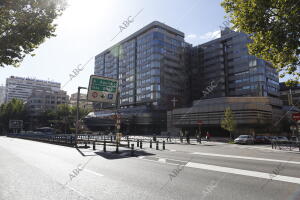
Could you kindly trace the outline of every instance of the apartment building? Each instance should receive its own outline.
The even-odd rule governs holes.
[[[60,89],[61,84],[56,82],[36,79],[30,78],[26,78],[14,76],[10,76],[10,77],[6,79],[6,102],[7,102],[14,98],[19,99],[25,101],[27,101],[30,96],[32,93],[33,89],[38,87],[45,88],[49,88],[53,91],[59,91]]]

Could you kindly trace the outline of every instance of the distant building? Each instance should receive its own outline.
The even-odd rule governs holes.
[[[60,91],[54,91],[50,88],[40,87],[33,89],[31,94],[27,100],[27,107],[29,108],[31,117],[32,116],[37,116],[43,111],[48,110],[52,110],[56,109],[58,105],[63,104],[68,104],[69,102],[69,98],[66,92],[67,91],[58,90]]]
[[[0,86],[0,105],[4,103],[5,101],[5,86]]]
[[[285,83],[280,83],[280,99],[281,99],[283,103],[283,109],[285,118],[291,122],[294,122],[293,118],[292,120],[292,115],[295,113],[300,113],[300,84],[293,86],[286,86]],[[286,130],[289,131],[291,130]]]
[[[80,94],[80,98],[79,105],[81,108],[88,109],[88,108],[91,109],[93,108],[93,103],[88,101],[87,100],[87,94]],[[69,103],[70,105],[76,107],[77,105],[77,93],[73,93],[75,94],[71,94],[70,100]]]
[[[29,112],[29,118],[30,116],[29,125],[30,129],[33,130],[42,126],[49,126],[49,124],[43,124],[46,122],[42,122],[40,116],[41,118],[41,113],[45,111],[52,111],[56,110],[58,105],[63,104],[68,104],[69,102],[69,98],[66,92],[67,91],[57,90],[59,91],[54,91],[50,88],[42,87],[37,87],[33,89],[31,94],[27,100],[26,106]]]
[[[19,99],[25,101],[27,101],[30,96],[32,93],[33,89],[38,87],[43,88],[50,88],[51,91],[59,91],[61,86],[61,84],[56,82],[41,80],[29,78],[25,78],[13,76],[12,76],[6,79],[6,102],[7,102],[14,98]]]
[[[299,84],[295,86],[289,87],[291,86],[286,86],[285,83],[280,83],[280,98],[283,102],[283,105],[286,106],[293,106],[300,107],[300,84]]]

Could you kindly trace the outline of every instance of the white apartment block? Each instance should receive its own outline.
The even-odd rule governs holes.
[[[40,80],[31,78],[27,78],[12,76],[10,76],[10,77],[6,79],[6,86],[5,97],[6,95],[5,101],[7,102],[14,98],[19,99],[25,101],[29,98],[32,93],[33,89],[38,87],[47,88],[51,88],[51,90],[55,91],[59,91],[60,89],[61,84],[56,82],[50,81]]]

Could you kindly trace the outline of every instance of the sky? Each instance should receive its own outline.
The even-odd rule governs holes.
[[[219,30],[225,20],[225,13],[222,7],[220,6],[221,0],[118,0],[68,0],[68,6],[62,15],[54,22],[58,25],[55,33],[56,37],[48,39],[34,51],[35,56],[27,56],[18,68],[8,66],[4,68],[0,68],[0,85],[5,85],[6,79],[11,75],[53,81],[61,83],[62,89],[68,92],[69,95],[76,92],[78,86],[88,87],[89,77],[94,73],[94,57],[106,49],[112,46],[153,21],[159,21],[179,30],[185,33],[185,40],[194,45],[200,44],[215,38],[219,36]],[[120,32],[120,28],[127,19],[131,19],[137,15],[127,28]],[[84,69],[75,77],[74,70],[79,67]]]

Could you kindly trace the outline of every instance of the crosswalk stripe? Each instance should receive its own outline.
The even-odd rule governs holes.
[[[211,171],[215,171],[220,172],[234,174],[240,175],[253,177],[267,179],[280,181],[298,184],[300,184],[300,178],[285,176],[280,175],[276,175],[272,176],[272,174],[254,171],[238,169],[234,168],[224,167],[213,165],[202,164],[198,163],[189,162],[185,165],[186,167],[202,169]]]
[[[276,162],[287,163],[291,164],[295,164],[300,165],[300,162],[294,161],[281,160],[273,159],[262,158],[254,157],[237,156],[233,155],[216,154],[212,153],[211,153],[194,152],[190,154],[200,155],[209,156],[220,157],[235,158],[239,159],[256,160],[263,161]]]

